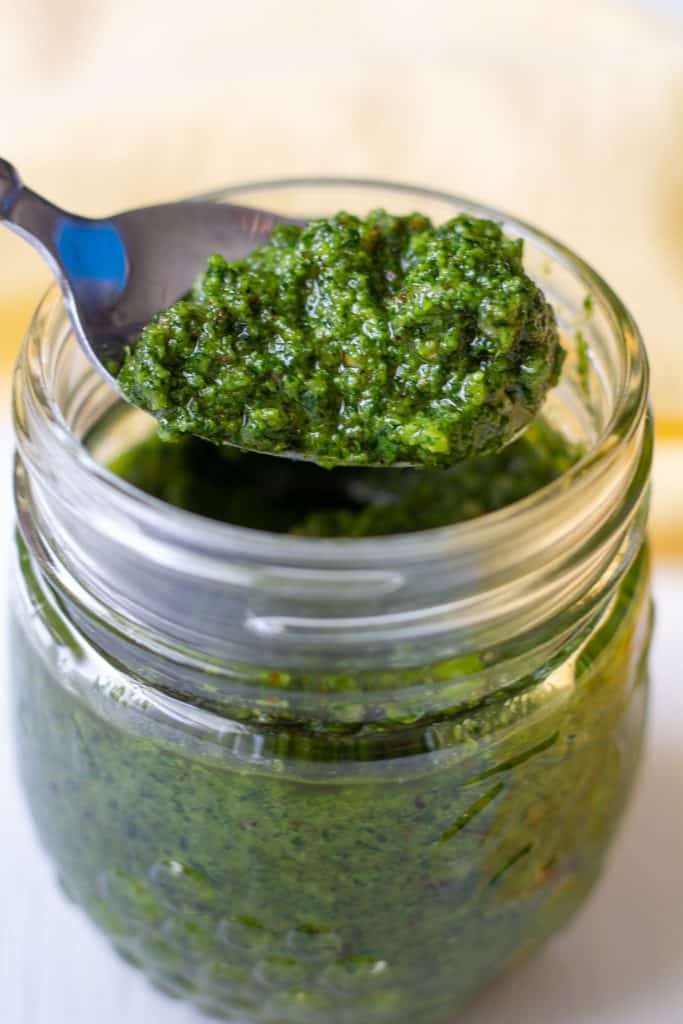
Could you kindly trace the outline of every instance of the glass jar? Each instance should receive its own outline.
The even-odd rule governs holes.
[[[568,353],[564,375],[542,415],[586,454],[556,482],[502,510],[442,529],[365,540],[296,538],[226,525],[162,504],[111,474],[106,464],[151,430],[149,418],[125,406],[97,375],[74,342],[60,296],[52,289],[34,318],[17,366],[15,389],[18,555],[12,611],[12,674],[21,775],[37,830],[66,891],[110,938],[116,949],[161,987],[237,1024],[357,1024],[446,1021],[485,983],[530,953],[573,914],[597,879],[637,767],[646,708],[646,662],[651,619],[644,540],[651,447],[646,361],[636,326],[609,287],[577,257],[543,235],[498,213],[437,193],[358,182],[294,181],[237,188],[215,196],[299,216],[384,206],[396,213],[418,208],[440,221],[464,209],[503,221],[508,232],[526,238],[526,263],[557,309]]]

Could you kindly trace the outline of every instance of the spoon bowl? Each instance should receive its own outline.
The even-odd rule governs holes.
[[[83,217],[61,209],[25,186],[13,165],[0,158],[0,222],[30,243],[49,265],[60,287],[77,341],[100,374],[120,393],[117,375],[127,347],[135,343],[147,322],[186,293],[212,253],[220,253],[228,261],[239,259],[269,239],[275,226],[282,223],[302,225],[306,223],[254,208],[207,200],[191,200],[144,207],[101,219]],[[287,451],[268,453],[297,461],[316,461],[304,453]]]
[[[140,208],[100,219],[85,217],[63,210],[25,186],[13,164],[0,158],[0,221],[31,244],[49,265],[61,289],[76,339],[99,373],[122,395],[118,377],[127,347],[135,345],[145,325],[187,293],[213,253],[218,253],[231,263],[268,241],[274,228],[282,223],[304,226],[306,222],[255,208],[207,199],[188,200]],[[266,453],[284,458],[316,462],[315,456],[290,450]],[[425,468],[419,463],[397,462],[391,468]],[[526,421],[505,441],[506,445],[526,430]],[[225,442],[244,451],[257,452],[247,447]],[[388,468],[384,463],[362,465]]]
[[[24,186],[14,166],[0,158],[0,221],[30,243],[49,264],[61,288],[76,338],[99,372],[118,390],[116,373],[123,359],[126,346],[134,343],[145,325],[160,311],[186,293],[212,253],[221,253],[228,261],[238,259],[267,240],[278,223],[297,223],[274,214],[232,204],[191,200],[145,207],[101,219],[85,218],[63,210]]]

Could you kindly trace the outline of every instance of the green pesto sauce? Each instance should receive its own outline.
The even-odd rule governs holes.
[[[533,420],[550,388],[557,383],[563,356],[553,310],[522,266],[523,241],[508,238],[494,222],[461,215],[437,227],[420,213],[398,218],[378,209],[362,220],[345,212],[304,226],[280,225],[269,242],[233,264],[214,254],[189,295],[153,319],[126,358],[118,380],[127,399],[156,416],[163,437],[189,434],[265,452],[299,451],[322,465],[394,465],[401,462],[427,467],[450,466],[468,457],[501,449]]]
[[[578,459],[580,451],[539,420],[525,434],[502,451],[473,459],[443,470],[337,468],[333,470],[280,458],[244,453],[229,447],[218,447],[196,438],[186,438],[171,444],[154,435],[119,458],[111,466],[113,471],[140,489],[177,507],[239,526],[312,537],[358,537],[410,532],[448,525],[488,513],[527,496],[556,479]]]

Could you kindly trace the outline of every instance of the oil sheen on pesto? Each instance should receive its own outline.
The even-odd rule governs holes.
[[[496,223],[462,214],[437,227],[419,213],[398,218],[378,209],[362,219],[344,212],[304,226],[279,225],[266,245],[233,264],[214,254],[189,295],[158,315],[128,353],[118,380],[127,399],[156,416],[162,436],[191,434],[264,452],[300,452],[325,466],[409,463],[426,467],[446,467],[472,456],[501,449],[531,422],[561,372],[562,352],[553,310],[522,266],[523,241],[507,237]]]

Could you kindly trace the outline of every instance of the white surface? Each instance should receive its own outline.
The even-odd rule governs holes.
[[[653,662],[654,689],[649,743],[641,781],[602,885],[575,923],[534,960],[488,992],[458,1024],[676,1024],[683,1020],[683,817],[681,813],[683,789],[683,688],[681,684],[681,626],[683,619],[683,571],[661,569],[656,573],[655,586],[659,610]],[[148,987],[142,977],[119,961],[81,914],[64,900],[54,883],[48,863],[36,845],[16,783],[7,718],[7,695],[5,686],[0,691],[0,806],[3,824],[0,852],[0,1017],[2,1024],[177,1024],[202,1024],[206,1019],[184,1005],[171,1002]],[[0,510],[0,541],[4,558],[11,528],[8,445],[0,433],[0,477],[6,497]]]

